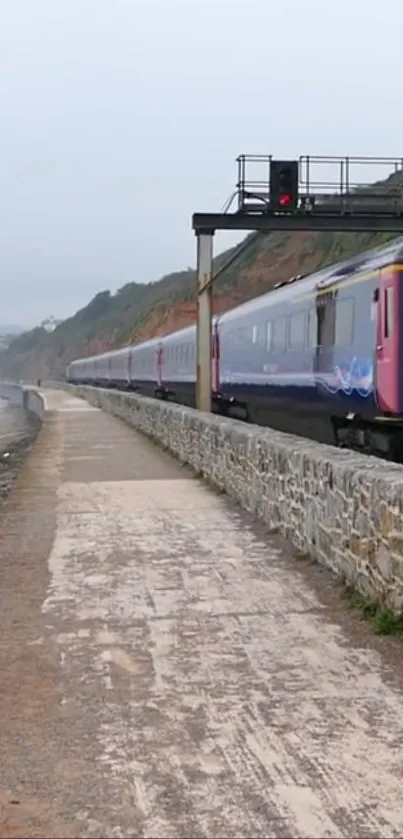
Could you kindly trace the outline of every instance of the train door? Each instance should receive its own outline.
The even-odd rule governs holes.
[[[156,363],[157,383],[158,387],[162,387],[163,369],[163,350],[162,346],[159,346],[156,351]]]
[[[220,340],[219,335],[218,322],[214,322],[212,330],[212,351],[211,355],[212,369],[212,389],[213,393],[219,393],[220,389]]]
[[[330,382],[333,373],[336,318],[336,305],[337,289],[336,291],[320,292],[317,296],[316,300],[317,322],[317,342],[315,364],[315,370],[318,384]]]
[[[399,310],[400,306],[399,293],[399,272],[386,268],[380,271],[380,278],[379,287],[375,292],[375,300],[377,304],[376,354],[376,398],[379,408],[386,413],[400,413],[399,327]]]

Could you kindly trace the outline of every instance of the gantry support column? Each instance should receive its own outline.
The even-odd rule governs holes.
[[[196,404],[198,409],[207,412],[211,412],[211,396],[212,380],[211,359],[212,337],[211,319],[212,315],[212,276],[213,254],[213,242],[214,230],[197,230],[197,237],[197,371]]]

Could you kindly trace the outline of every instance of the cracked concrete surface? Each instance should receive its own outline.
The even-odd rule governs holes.
[[[49,392],[46,422],[0,515],[0,596],[2,627],[0,642],[0,837],[336,837],[398,837],[403,835],[402,768],[403,708],[401,646],[374,638],[366,626],[345,613],[326,572],[298,564],[285,544],[265,531],[123,423],[63,393]]]

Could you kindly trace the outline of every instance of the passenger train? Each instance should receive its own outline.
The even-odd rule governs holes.
[[[403,458],[403,237],[384,247],[370,251],[305,277],[280,284],[265,294],[213,318],[212,359],[213,410],[237,418],[330,443],[356,448],[398,460]],[[130,390],[190,405],[195,405],[196,367],[196,325],[171,334],[96,356],[77,359],[68,366],[66,376],[69,383]]]

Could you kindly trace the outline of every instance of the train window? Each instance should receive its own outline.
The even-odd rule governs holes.
[[[299,349],[303,347],[305,343],[305,312],[301,311],[302,312],[297,312],[291,315],[289,321],[289,347],[292,349]]]
[[[317,317],[315,309],[311,308],[308,313],[308,322],[307,339],[309,347],[313,347],[317,345]]]
[[[266,343],[267,351],[270,352],[272,345],[272,322],[268,321],[266,325]]]
[[[260,324],[252,326],[252,343],[257,344],[261,346],[265,346],[266,338],[266,329],[265,324]]]
[[[274,321],[273,325],[272,346],[275,351],[284,351],[286,343],[286,317],[280,317],[279,319]]]
[[[258,325],[258,332],[257,339],[259,346],[260,346],[264,347],[266,343],[266,326],[263,322]]]
[[[354,302],[353,298],[349,298],[345,299],[337,300],[336,307],[335,340],[335,344],[341,346],[350,346],[353,342],[354,309]]]
[[[393,325],[393,287],[387,286],[385,289],[385,295],[384,318],[384,337],[389,339],[392,335]]]

